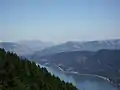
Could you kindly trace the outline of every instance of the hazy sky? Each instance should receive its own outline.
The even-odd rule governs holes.
[[[8,41],[29,40],[35,40],[50,41],[58,43],[72,40],[79,41],[90,40],[105,39],[120,38],[120,0],[0,0],[0,40],[4,41]]]

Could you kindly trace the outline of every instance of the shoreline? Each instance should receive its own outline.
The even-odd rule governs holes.
[[[119,90],[120,87],[115,83],[108,78],[106,77],[94,74],[81,74],[78,72],[70,71],[72,72],[66,71],[64,71],[60,66],[54,65],[57,66],[60,71],[67,74],[73,74],[80,75],[84,75],[88,76],[86,75],[92,76],[103,79],[104,80],[108,82],[112,85],[118,88]]]
[[[102,79],[106,81],[112,85],[118,88],[119,90],[120,87],[117,87],[119,86],[108,78],[103,76],[102,76],[94,74],[81,74],[78,72],[71,71],[70,73],[70,71],[66,71],[59,66],[55,65],[60,71],[66,74],[70,74],[79,75],[83,75],[96,77]],[[46,67],[46,66],[36,63],[38,65],[43,66],[41,67]]]
[[[78,72],[71,71],[73,72],[64,71],[60,66],[54,65],[56,66],[60,69],[59,70],[63,72],[63,73],[72,74],[80,75],[84,75],[88,76],[86,75],[97,77],[107,81],[111,83],[111,80],[110,82],[109,78],[102,76],[94,74],[81,74]]]

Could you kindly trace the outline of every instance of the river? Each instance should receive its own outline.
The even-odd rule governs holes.
[[[106,80],[102,79],[104,78],[97,77],[93,75],[94,76],[90,75],[81,75],[69,73],[62,72],[59,68],[51,66],[45,66],[41,65],[39,66],[46,67],[48,71],[52,74],[56,75],[57,76],[62,80],[64,80],[66,82],[70,82],[74,84],[79,90],[119,90],[111,84]]]

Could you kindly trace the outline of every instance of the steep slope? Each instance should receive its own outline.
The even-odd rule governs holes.
[[[54,76],[53,74],[53,76],[49,73],[48,72],[45,68],[40,68],[40,66],[35,66],[37,65],[33,62],[27,61],[29,60],[19,58],[17,55],[9,52],[5,52],[4,49],[0,49],[0,90],[76,90],[78,89],[73,86],[73,85],[69,83],[65,83],[65,82],[60,80],[59,78]]]
[[[52,55],[45,56],[36,58],[34,59],[38,61],[41,63],[47,63],[47,62],[49,63],[58,65],[61,64],[65,67],[67,68],[70,67],[74,68],[74,70],[76,70],[80,72],[81,72],[81,70],[85,72],[89,71],[90,72],[95,72],[105,70],[119,70],[120,68],[120,50],[106,50],[104,49],[96,52],[84,51],[78,51],[68,52],[64,52]]]
[[[68,42],[58,45],[53,46],[45,49],[41,51],[36,52],[33,56],[35,57],[40,56],[44,56],[58,53],[72,51],[97,51],[103,49],[120,49],[120,39],[116,39],[114,40],[109,40],[99,41],[95,41],[81,42],[71,42],[73,41]]]
[[[67,67],[68,66],[73,66],[78,64],[78,61],[79,63],[81,59],[82,61],[88,58],[93,54],[94,54],[94,52],[86,51],[75,51],[71,52],[64,52],[51,55],[39,57],[34,58],[34,60],[40,61],[39,62],[44,64],[46,61],[46,63],[55,64],[61,64]]]

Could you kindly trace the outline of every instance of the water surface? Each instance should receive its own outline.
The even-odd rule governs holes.
[[[71,74],[67,74],[61,71],[56,67],[50,66],[47,67],[45,66],[49,72],[57,76],[62,80],[66,81],[67,82],[71,82],[80,90],[119,90],[116,88],[107,81],[100,78],[89,75],[83,75]]]

